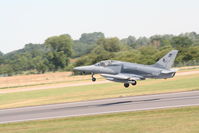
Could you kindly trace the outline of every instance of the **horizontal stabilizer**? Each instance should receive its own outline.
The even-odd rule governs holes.
[[[161,73],[165,74],[174,73],[179,70],[177,69],[173,69],[169,70],[162,70]]]

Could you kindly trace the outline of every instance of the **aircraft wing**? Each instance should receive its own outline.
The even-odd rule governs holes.
[[[129,74],[123,74],[121,73],[116,75],[108,74],[101,74],[101,76],[102,76],[109,80],[117,79],[118,80],[144,80],[144,77],[140,76],[141,75]]]

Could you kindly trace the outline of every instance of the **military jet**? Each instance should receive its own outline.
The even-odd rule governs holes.
[[[177,50],[172,50],[154,64],[150,65],[137,64],[135,63],[125,62],[113,60],[107,60],[99,62],[93,65],[76,67],[73,69],[76,71],[80,71],[86,73],[91,73],[92,75],[92,81],[95,83],[96,79],[93,74],[100,74],[108,80],[118,82],[124,83],[124,87],[128,88],[131,83],[134,87],[137,83],[137,80],[145,80],[146,78],[163,79],[171,78],[175,76],[176,70],[172,69],[171,68],[178,52]]]

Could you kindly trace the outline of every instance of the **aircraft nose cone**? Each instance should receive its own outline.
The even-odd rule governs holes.
[[[83,66],[81,67],[75,67],[74,70],[77,71],[85,71],[85,72],[89,70],[89,67],[87,66]]]
[[[90,66],[86,66],[76,67],[74,69],[75,71],[79,71],[87,73],[99,73],[100,71],[100,69],[98,67],[91,65]]]
[[[82,67],[76,67],[72,70],[79,71],[83,70],[82,69]]]

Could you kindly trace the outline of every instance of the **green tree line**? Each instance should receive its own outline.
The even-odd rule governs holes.
[[[6,76],[25,73],[43,73],[51,71],[66,71],[71,69],[76,66],[93,64],[102,60],[106,60],[110,59],[115,60],[119,60],[132,62],[146,64],[153,64],[161,57],[170,50],[175,49],[180,50],[175,63],[176,66],[195,65],[199,65],[199,34],[194,32],[186,33],[178,35],[156,35],[149,37],[141,37],[137,38],[133,36],[129,36],[128,38],[120,39],[116,37],[110,38],[106,38],[104,34],[100,32],[95,32],[93,33],[85,33],[81,35],[80,39],[74,40],[67,34],[56,36],[50,37],[45,40],[44,44],[26,44],[24,48],[19,50],[14,51],[6,54],[0,53],[0,76]]]

